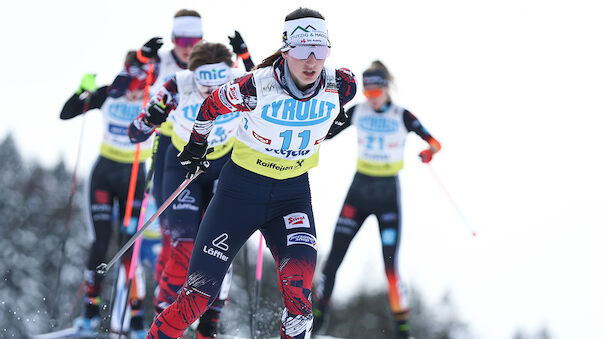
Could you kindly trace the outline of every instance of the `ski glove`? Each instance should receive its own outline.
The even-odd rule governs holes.
[[[347,124],[349,124],[349,117],[345,111],[343,107],[342,106],[338,115],[333,122],[327,134],[326,139],[329,139],[333,137],[340,132],[347,127]]]
[[[96,74],[90,73],[86,73],[82,78],[80,84],[80,85],[76,93],[79,95],[84,91],[89,92],[93,92],[97,90],[96,79]]]
[[[168,115],[171,110],[171,106],[166,106],[167,98],[165,94],[161,102],[155,102],[151,104],[146,113],[143,119],[145,123],[150,126],[157,126],[161,124],[166,121]]]
[[[162,47],[163,43],[162,38],[160,37],[154,37],[147,41],[141,49],[141,53],[144,57],[148,58],[152,58],[157,56],[158,54],[158,50]]]
[[[420,157],[422,162],[424,163],[428,163],[431,161],[434,154],[434,153],[431,149],[428,149],[424,150],[419,153],[419,157]]]
[[[229,36],[230,44],[232,46],[233,50],[234,53],[240,56],[246,54],[248,51],[247,46],[239,32],[235,30],[234,36]]]
[[[205,172],[210,164],[206,159],[206,155],[213,152],[213,148],[208,148],[207,143],[197,144],[193,142],[189,142],[184,148],[178,155],[179,162],[188,170],[186,177],[188,179],[192,178],[197,171]]]

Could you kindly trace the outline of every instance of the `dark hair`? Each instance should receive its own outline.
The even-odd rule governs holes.
[[[317,11],[312,9],[300,7],[290,13],[285,17],[285,21],[289,21],[302,18],[310,17],[322,19],[325,19],[323,15]],[[266,58],[258,65],[253,69],[258,69],[271,66],[281,55],[280,47],[277,51],[270,56]]]
[[[194,45],[194,46],[189,57],[188,64],[188,70],[194,70],[198,67],[207,64],[211,64],[225,62],[229,67],[233,67],[233,61],[232,59],[233,55],[227,47],[220,43],[213,43],[201,41]]]
[[[182,9],[178,11],[175,13],[174,18],[187,16],[192,16],[201,18],[201,15],[196,11],[194,10]]]
[[[126,55],[124,63],[130,65],[134,65],[139,64],[136,54],[136,50],[129,50]]]
[[[363,73],[363,74],[370,71],[380,71],[384,73],[386,77],[386,78],[390,84],[393,84],[394,80],[393,76],[391,74],[385,65],[379,60],[374,60],[371,64],[368,69],[366,69]]]

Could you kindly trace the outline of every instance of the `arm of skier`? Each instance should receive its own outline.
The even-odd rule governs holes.
[[[108,95],[114,98],[118,98],[127,94],[128,90],[138,89],[144,86],[146,81],[150,64],[146,63],[144,64],[138,61],[136,57],[131,57],[125,64],[121,71],[116,77],[109,88]],[[158,63],[154,63],[155,68],[154,73],[157,74]]]
[[[205,100],[200,109],[193,127],[189,141],[182,151],[179,153],[178,158],[180,162],[188,171],[187,177],[191,177],[195,173],[200,170],[205,170],[209,164],[205,161],[205,156],[213,150],[208,147],[207,138],[213,127],[213,122],[219,115],[231,113],[237,111],[250,111],[254,109],[257,103],[257,97],[255,84],[253,78],[253,74],[249,73],[228,83],[223,85],[211,93],[211,95]]]
[[[229,42],[232,47],[235,54],[242,59],[245,66],[246,71],[251,71],[255,65],[252,60],[248,50],[247,46],[239,32],[236,29],[233,37],[229,36]]]
[[[254,109],[257,102],[257,97],[255,84],[253,79],[253,75],[249,73],[230,82],[221,86],[217,89],[205,100],[201,106],[194,124],[189,143],[201,144],[207,142],[207,137],[213,127],[213,122],[219,115],[231,113],[237,111],[250,111]]]
[[[125,66],[112,83],[109,93],[110,97],[118,98],[126,94],[127,90],[130,88],[137,87],[139,82],[144,82],[145,80],[150,62],[154,64],[154,73],[158,75],[160,62],[158,55],[158,51],[163,44],[162,39],[158,37],[154,37],[145,43],[132,57],[127,59]]]
[[[146,140],[154,132],[155,128],[165,122],[170,112],[178,107],[178,86],[174,75],[167,80],[154,97],[150,99],[148,104],[142,111],[130,124],[128,128],[128,135],[132,143],[137,143]]]
[[[347,69],[344,68],[336,70],[336,80],[338,88],[340,103],[340,112],[332,124],[327,134],[326,139],[332,138],[351,125],[351,119],[355,106],[345,111],[343,106],[354,98],[357,88],[356,79],[353,73]]]
[[[108,87],[104,86],[100,88],[97,88],[95,81],[96,74],[86,73],[83,77],[80,83],[80,87],[64,105],[60,114],[60,119],[67,120],[84,113],[89,110],[92,109],[100,108],[106,99],[107,97]]]
[[[334,137],[345,129],[351,125],[352,117],[355,110],[357,106],[353,106],[347,110],[342,107],[337,117],[331,126],[327,134],[326,139],[330,139]]]
[[[432,159],[433,155],[441,150],[441,144],[427,131],[416,117],[409,111],[405,110],[403,113],[403,121],[407,130],[415,133],[428,143],[429,147],[419,153],[419,156],[424,163],[429,163]]]

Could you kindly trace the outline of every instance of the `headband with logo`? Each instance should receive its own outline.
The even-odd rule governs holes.
[[[372,70],[368,70],[364,72],[363,73],[363,85],[364,87],[372,85],[375,85],[381,87],[386,87],[388,86],[388,82],[387,75],[384,71],[378,69],[374,69]]]
[[[328,36],[328,32],[325,20],[312,17],[308,17],[287,21],[285,21],[284,26],[282,51],[284,52],[290,50],[293,46],[308,45],[314,45],[331,46]]]
[[[213,64],[206,64],[198,67],[193,71],[194,75],[194,79],[196,84],[201,86],[212,87],[219,86],[225,83],[231,79],[231,68],[224,62]]]
[[[192,16],[182,16],[174,18],[173,23],[172,37],[190,37],[197,38],[203,36],[202,22],[200,17]]]

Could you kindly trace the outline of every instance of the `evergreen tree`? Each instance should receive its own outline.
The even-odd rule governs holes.
[[[27,163],[21,158],[12,136],[8,135],[0,145],[0,216],[0,309],[0,313],[7,315],[0,317],[0,325],[6,337],[26,338],[30,333],[39,333],[48,330],[49,324],[60,326],[69,319],[76,292],[81,282],[83,261],[85,257],[86,234],[81,209],[81,198],[79,194],[74,200],[75,205],[71,231],[67,232],[66,227],[67,202],[71,184],[71,176],[62,162],[51,169],[46,169],[35,163]],[[61,288],[55,292],[56,275],[59,263],[61,243],[66,240],[66,254],[61,277]],[[60,312],[54,322],[51,318],[51,307],[58,302]]]

